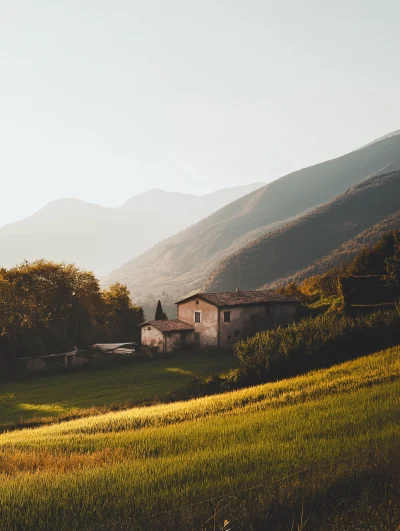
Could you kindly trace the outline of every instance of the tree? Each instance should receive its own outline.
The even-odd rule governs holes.
[[[395,286],[398,288],[400,287],[400,231],[393,231],[393,238],[394,238],[392,255],[386,258],[385,263],[386,274],[390,285]]]
[[[155,315],[155,320],[168,320],[168,318],[164,311],[163,311],[161,302],[159,299],[158,302]]]
[[[17,356],[36,355],[66,351],[78,346],[83,347],[87,346],[95,336],[102,322],[103,304],[98,281],[91,272],[80,270],[74,265],[56,263],[44,260],[39,260],[32,263],[25,262],[8,270],[4,268],[0,270],[0,341],[3,361],[11,368]]]
[[[133,304],[130,297],[130,292],[126,286],[117,282],[102,292],[102,296],[105,306],[105,340],[113,342],[127,342],[139,340],[139,334],[138,325],[144,321],[144,313],[142,307]]]

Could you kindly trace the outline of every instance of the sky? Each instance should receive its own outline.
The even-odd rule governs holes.
[[[26,217],[54,199],[73,197],[107,206],[119,206],[132,196],[155,187],[200,195],[224,187],[260,181],[269,182],[291,171],[344,154],[400,127],[400,71],[398,67],[400,2],[393,0],[209,0],[0,0],[0,225]]]

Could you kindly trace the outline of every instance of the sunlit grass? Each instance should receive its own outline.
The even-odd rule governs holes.
[[[211,373],[220,373],[237,365],[237,359],[222,352],[213,357],[187,356],[181,358],[145,361],[135,361],[128,365],[100,370],[92,370],[37,378],[21,382],[0,383],[0,425],[9,423],[32,420],[39,422],[61,417],[80,417],[103,412],[111,409],[126,408],[130,406],[154,402],[167,402],[182,394],[195,381]]]
[[[400,470],[400,400],[400,363],[399,348],[387,351],[293,379],[184,402],[137,408],[42,427],[0,434],[0,511],[3,529],[214,529],[214,520],[204,524],[214,512],[219,499],[203,503],[210,498],[230,495],[228,506],[215,519],[219,526],[225,518],[234,521],[235,529],[261,528],[268,521],[271,528],[290,529],[292,519],[299,520],[302,503],[309,512],[309,528],[320,529],[317,516],[325,514],[333,491],[343,505],[352,495],[356,498],[351,507],[353,517],[366,508],[356,495],[360,488],[367,494],[383,486],[389,500]],[[318,511],[311,509],[322,500]],[[182,507],[197,504],[188,510]]]
[[[67,410],[66,408],[60,405],[56,404],[26,404],[20,403],[22,404],[17,404],[17,408],[28,412],[30,411],[39,412],[42,414],[47,413],[56,415],[57,414],[65,413]]]

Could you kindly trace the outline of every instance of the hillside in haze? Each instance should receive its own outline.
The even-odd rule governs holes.
[[[400,210],[400,170],[381,176],[373,177],[353,187],[341,196],[294,221],[252,242],[228,258],[211,274],[204,287],[205,291],[228,291],[239,285],[244,289],[256,289],[281,277],[288,276],[308,266],[316,260],[324,256],[361,232]]]
[[[393,135],[338,158],[289,174],[230,204],[191,227],[160,243],[145,253],[129,262],[105,278],[105,285],[118,280],[127,284],[138,301],[145,304],[161,296],[172,300],[202,287],[221,261],[263,235],[276,229],[281,225],[315,207],[332,200],[356,184],[370,177],[400,169],[400,135]],[[218,275],[214,275],[208,285],[216,289],[223,285],[235,290],[240,275],[235,275],[218,280]],[[261,265],[254,263],[255,270]]]
[[[75,199],[63,199],[52,202],[33,215],[20,221],[0,228],[0,266],[9,267],[26,259],[30,261],[41,258],[59,261],[73,262],[80,266],[94,271],[96,275],[101,276],[164,239],[196,222],[236,199],[260,187],[262,183],[254,183],[249,185],[223,189],[206,195],[200,196],[171,192],[155,189],[133,197],[119,208],[108,208]]]
[[[350,263],[363,248],[371,248],[387,233],[400,228],[400,209],[398,212],[377,223],[341,245],[328,254],[317,260],[307,267],[288,277],[279,278],[275,281],[264,286],[264,288],[275,289],[288,284],[291,282],[300,283],[305,279],[315,275],[322,275],[332,268]]]

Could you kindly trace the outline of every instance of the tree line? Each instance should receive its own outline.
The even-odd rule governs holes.
[[[120,342],[137,341],[139,332],[137,326],[144,321],[143,308],[133,304],[127,287],[118,282],[105,289],[101,289],[99,282],[92,272],[82,270],[71,264],[59,263],[43,260],[39,260],[31,263],[25,262],[10,269],[0,268],[0,369],[10,373],[15,369],[17,358],[70,351],[76,347],[83,348],[96,342]]]
[[[356,276],[380,276],[393,291],[398,291],[400,287],[400,230],[394,230],[387,233],[371,248],[366,247],[362,249],[350,263],[332,268],[322,274],[309,277],[298,284],[293,282],[277,290],[286,295],[296,296],[306,304],[319,304],[329,306],[333,310],[339,310],[343,303],[343,294],[341,290],[340,279]]]

